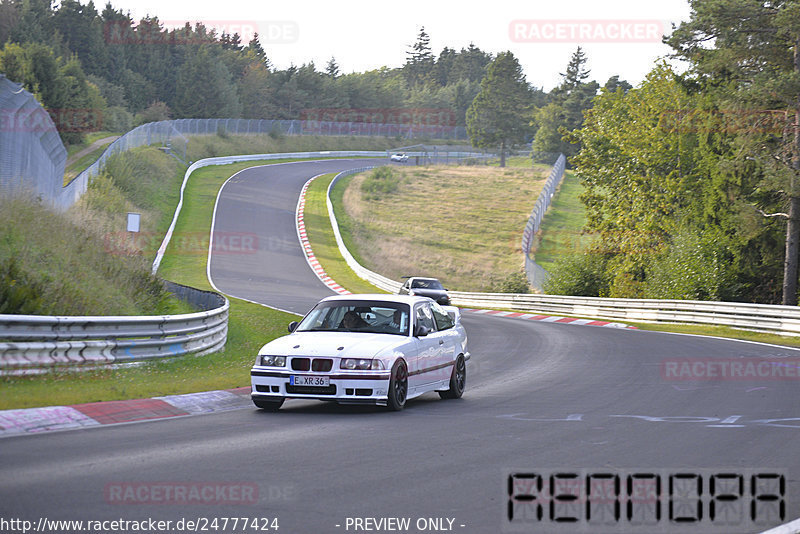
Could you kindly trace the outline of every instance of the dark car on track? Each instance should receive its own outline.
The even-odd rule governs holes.
[[[410,277],[403,277],[407,279],[398,292],[398,294],[405,295],[427,296],[441,305],[450,305],[450,299],[446,289],[442,285],[438,279],[427,277],[412,276]]]

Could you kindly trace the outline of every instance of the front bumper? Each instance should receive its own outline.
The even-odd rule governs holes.
[[[366,371],[308,372],[293,371],[271,367],[256,366],[251,369],[251,398],[264,400],[284,398],[298,398],[335,401],[344,404],[367,404],[386,405],[391,372],[387,370],[375,371]],[[304,386],[291,386],[290,381],[291,375],[320,376],[329,376],[329,387]]]

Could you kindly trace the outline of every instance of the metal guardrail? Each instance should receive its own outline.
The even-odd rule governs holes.
[[[464,307],[511,309],[537,314],[556,314],[600,319],[654,323],[682,323],[723,326],[783,334],[800,335],[800,307],[741,303],[652,299],[619,299],[549,295],[484,293],[448,291],[454,305]],[[396,293],[402,284],[365,268],[356,261],[344,244],[333,209],[330,192],[341,177],[370,169],[362,168],[340,173],[332,180],[327,192],[327,204],[331,223],[338,247],[347,264],[358,276],[383,290]]]
[[[0,315],[0,375],[39,373],[54,368],[130,362],[191,354],[199,355],[216,351],[223,347],[227,338],[229,303],[225,296],[165,281],[166,288],[186,301],[204,310],[195,313],[163,316],[68,316]]]

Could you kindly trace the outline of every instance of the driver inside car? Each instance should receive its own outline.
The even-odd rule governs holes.
[[[340,324],[339,328],[344,328],[349,330],[356,329],[360,329],[368,326],[368,323],[361,318],[358,313],[352,310],[346,312]]]

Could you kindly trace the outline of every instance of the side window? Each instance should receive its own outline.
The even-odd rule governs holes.
[[[427,328],[431,331],[435,331],[435,326],[434,321],[428,306],[423,304],[416,307],[417,323],[419,325],[425,326]]]
[[[447,329],[452,328],[454,325],[452,318],[436,303],[431,303],[431,309],[432,313],[437,326],[437,329],[441,331]]]

